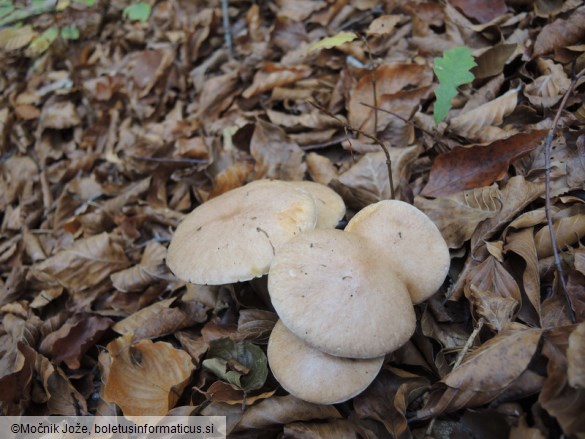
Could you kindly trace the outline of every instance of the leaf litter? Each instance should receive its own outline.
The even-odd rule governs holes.
[[[584,67],[585,9],[579,1],[425,2],[321,1],[229,3],[230,29],[223,29],[221,2],[153,1],[147,15],[133,18],[116,2],[40,13],[23,19],[20,26],[5,25],[0,33],[0,403],[3,415],[50,414],[181,414],[225,415],[233,437],[423,437],[448,437],[449,432],[487,437],[493,431],[512,437],[585,437],[585,365],[583,361],[585,302],[585,165],[583,95],[585,80],[579,78],[560,115],[550,163],[552,225],[566,278],[566,294],[555,269],[546,211],[544,141],[573,78]],[[418,330],[407,344],[386,358],[383,369],[367,390],[347,403],[319,407],[288,395],[276,383],[265,361],[266,342],[277,318],[265,296],[265,286],[255,281],[217,287],[187,285],[174,277],[165,264],[166,248],[176,226],[197,204],[259,178],[318,181],[335,189],[350,207],[347,220],[360,208],[390,196],[385,155],[369,135],[381,140],[388,147],[397,198],[415,204],[435,222],[450,247],[452,262],[448,281],[432,299],[417,306]],[[456,67],[443,52],[460,47],[468,48],[474,58],[465,60],[465,80],[455,80],[447,100],[434,99],[439,82],[432,69]],[[67,31],[51,38],[61,20],[69,20]],[[362,133],[345,133],[344,122]],[[445,122],[432,121],[437,110]]]

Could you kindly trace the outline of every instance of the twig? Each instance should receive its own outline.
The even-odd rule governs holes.
[[[563,270],[553,226],[551,199],[551,154],[552,142],[556,134],[557,128],[561,113],[564,108],[569,97],[578,79],[585,73],[585,69],[573,76],[571,83],[560,104],[546,139],[544,148],[545,158],[545,210],[550,237],[555,263],[555,267],[560,280],[564,296],[568,309],[572,323],[576,323],[576,316],[569,297]]]
[[[225,44],[228,50],[229,57],[233,59],[234,57],[232,40],[231,29],[229,18],[228,3],[229,0],[221,0],[223,21],[224,34],[224,38]]]
[[[476,329],[475,327],[462,349],[459,353],[453,366],[452,370],[456,369],[461,363],[466,354],[469,350],[473,343],[475,339],[481,330],[485,321],[483,317],[479,319]],[[430,423],[425,433],[425,436],[431,436],[432,432],[436,419],[437,418],[433,418]]]
[[[386,156],[386,163],[388,172],[389,184],[390,182],[391,199],[395,199],[395,193],[393,181],[391,164],[391,160],[389,152],[387,148],[376,136],[368,134],[363,131],[359,129],[354,128],[318,104],[312,101],[308,100],[306,102],[313,106],[327,115],[338,121],[345,131],[360,134],[368,138],[373,141],[381,147],[384,152]]]

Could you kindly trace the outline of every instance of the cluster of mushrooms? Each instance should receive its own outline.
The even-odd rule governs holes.
[[[184,219],[178,227],[168,249],[167,264],[177,277],[196,284],[218,285],[248,280],[268,274],[268,290],[272,304],[280,319],[272,331],[267,348],[268,359],[273,375],[288,392],[306,401],[321,404],[332,404],[345,401],[361,393],[375,378],[383,364],[384,356],[406,343],[415,330],[416,320],[413,305],[424,301],[437,291],[445,279],[450,263],[448,247],[434,223],[418,209],[401,201],[382,201],[364,208],[351,219],[344,230],[334,228],[346,213],[342,198],[328,187],[314,182],[291,182],[260,180],[223,194],[199,206]]]

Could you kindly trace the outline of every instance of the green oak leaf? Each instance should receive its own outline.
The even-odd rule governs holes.
[[[436,101],[434,108],[434,119],[437,124],[446,117],[447,113],[451,107],[451,101],[457,94],[457,87],[461,85],[469,83],[474,80],[474,76],[470,71],[476,64],[469,48],[462,46],[445,51],[442,58],[435,58],[433,70],[439,81],[439,86],[435,89]]]

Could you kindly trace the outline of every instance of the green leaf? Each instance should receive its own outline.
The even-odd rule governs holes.
[[[97,0],[74,0],[74,3],[82,4],[87,6],[90,7],[95,5]]]
[[[248,341],[236,342],[230,339],[220,339],[210,342],[210,347],[207,353],[207,359],[203,361],[202,365],[220,378],[237,387],[245,391],[249,391],[257,389],[263,386],[268,374],[266,354],[257,346]]]
[[[74,25],[66,25],[61,28],[61,37],[67,40],[75,40],[79,39],[79,34],[80,36],[79,29]]]
[[[140,2],[128,6],[123,10],[123,15],[131,20],[139,21],[143,22],[147,21],[151,13],[151,7],[148,3]]]
[[[43,33],[33,40],[26,50],[26,55],[30,57],[36,57],[41,54],[45,52],[51,45],[57,37],[59,33],[58,29],[55,27],[51,27],[44,31]]]
[[[308,52],[316,50],[325,48],[327,49],[337,47],[347,42],[352,41],[357,38],[356,34],[352,32],[340,32],[334,36],[322,39],[322,40],[312,43],[308,48]]]
[[[474,75],[470,71],[476,64],[469,48],[462,46],[445,51],[442,58],[435,58],[433,70],[439,81],[439,87],[435,90],[436,100],[434,108],[434,119],[437,124],[446,117],[447,113],[451,107],[451,101],[457,94],[457,87],[464,84],[470,83],[474,79]]]
[[[0,18],[4,17],[14,11],[14,6],[9,2],[0,2]]]

